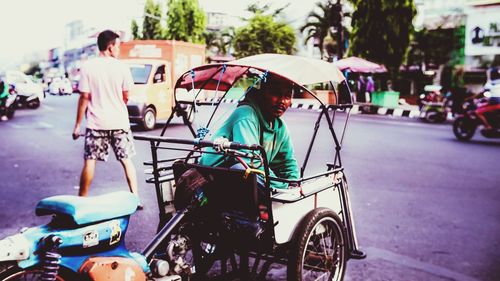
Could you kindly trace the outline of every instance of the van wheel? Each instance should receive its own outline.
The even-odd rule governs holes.
[[[146,130],[152,130],[155,128],[156,122],[156,113],[154,109],[152,108],[147,108],[144,113],[142,121],[142,127]]]

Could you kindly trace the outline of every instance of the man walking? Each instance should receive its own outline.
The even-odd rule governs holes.
[[[96,160],[107,161],[110,145],[113,149],[116,157],[121,163],[124,169],[130,191],[138,196],[136,171],[131,159],[135,152],[126,105],[128,98],[128,92],[133,82],[129,69],[117,59],[119,54],[119,35],[112,31],[106,30],[99,34],[97,44],[100,52],[98,57],[87,61],[80,69],[81,78],[79,84],[80,95],[75,125],[72,138],[77,139],[80,133],[80,126],[84,114],[86,114],[86,122],[84,164],[80,180],[79,196],[86,196],[94,175],[96,164]],[[141,204],[138,209],[143,209]]]

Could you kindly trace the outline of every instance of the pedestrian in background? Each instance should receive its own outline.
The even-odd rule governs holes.
[[[86,196],[95,173],[96,160],[107,161],[110,145],[113,149],[116,157],[123,166],[130,191],[138,196],[136,171],[131,159],[135,152],[126,104],[128,99],[128,93],[133,81],[129,69],[117,59],[119,54],[119,35],[112,31],[106,30],[98,35],[97,44],[100,52],[99,56],[88,61],[83,64],[80,71],[81,78],[79,84],[80,95],[75,125],[72,138],[77,139],[80,134],[80,127],[84,114],[86,114],[86,124],[84,154],[84,164],[81,175],[80,182],[79,196]],[[138,209],[143,209],[141,204]]]
[[[0,79],[0,114],[3,114],[0,116],[0,120],[2,121],[6,121],[9,119],[8,118],[5,114],[4,116],[6,109],[6,103],[9,93],[9,87],[8,83],[4,82],[3,79]]]

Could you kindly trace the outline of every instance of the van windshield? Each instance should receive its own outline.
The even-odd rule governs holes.
[[[135,85],[136,84],[146,84],[148,80],[152,68],[152,64],[132,64],[130,65],[129,65],[132,76]]]

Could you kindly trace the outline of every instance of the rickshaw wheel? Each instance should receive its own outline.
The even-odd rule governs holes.
[[[341,221],[337,214],[327,208],[317,208],[310,212],[304,217],[295,231],[290,252],[290,257],[288,261],[287,280],[291,281],[308,280],[330,280],[337,281],[342,280],[346,267],[346,242],[344,229]]]

